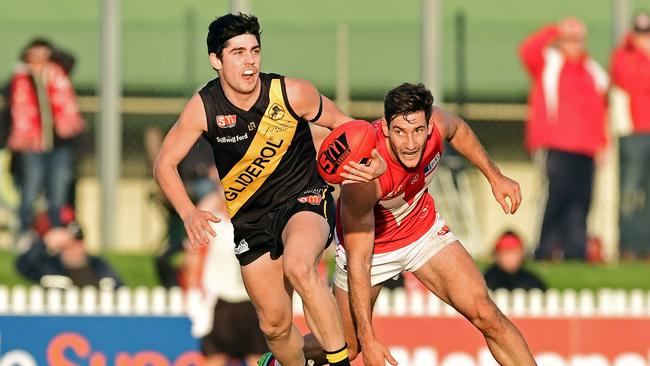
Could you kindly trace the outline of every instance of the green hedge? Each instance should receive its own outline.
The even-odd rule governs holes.
[[[650,262],[628,262],[616,264],[604,264],[594,265],[577,262],[555,263],[531,263],[527,266],[545,279],[550,287],[561,289],[580,289],[584,288],[595,289],[606,287],[613,288],[633,289],[637,288],[650,290]],[[145,286],[150,287],[158,284],[154,268],[154,256],[146,254],[129,254],[107,253],[106,257],[129,286]],[[16,273],[14,269],[15,254],[4,249],[0,254],[0,284],[8,285],[21,284],[30,284]],[[480,263],[479,267],[484,268],[487,263]]]

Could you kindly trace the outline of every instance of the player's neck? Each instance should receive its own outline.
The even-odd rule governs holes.
[[[240,109],[247,111],[251,109],[258,99],[261,91],[261,82],[258,78],[255,88],[249,93],[242,93],[235,90],[222,80],[220,81],[222,88],[224,94],[231,104]]]

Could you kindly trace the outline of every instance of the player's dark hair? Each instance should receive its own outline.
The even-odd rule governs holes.
[[[424,111],[427,124],[432,114],[433,97],[432,93],[421,83],[418,84],[404,83],[388,91],[384,101],[384,116],[388,125],[390,125],[391,120],[397,117],[420,111]]]
[[[227,14],[217,18],[209,25],[209,29],[207,39],[208,54],[214,53],[221,59],[223,49],[227,47],[229,39],[244,34],[253,34],[261,46],[260,37],[260,25],[256,16],[240,13],[238,14]]]

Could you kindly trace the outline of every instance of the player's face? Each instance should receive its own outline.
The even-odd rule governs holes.
[[[419,163],[426,145],[427,139],[433,128],[433,124],[426,121],[424,110],[396,117],[391,121],[390,126],[384,125],[384,135],[389,139],[389,145],[394,156],[403,165],[407,168],[415,168]]]
[[[242,34],[229,39],[227,45],[223,50],[221,60],[214,53],[210,54],[211,65],[219,71],[220,76],[227,85],[237,93],[246,94],[254,92],[259,82],[259,72],[261,59],[260,52],[260,46],[255,36],[251,34]]]

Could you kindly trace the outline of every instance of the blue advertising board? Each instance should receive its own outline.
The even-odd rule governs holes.
[[[39,366],[43,365],[66,366],[197,366],[203,365],[203,358],[198,350],[199,342],[190,335],[190,320],[186,317],[156,316],[31,316],[0,316],[0,366]]]

